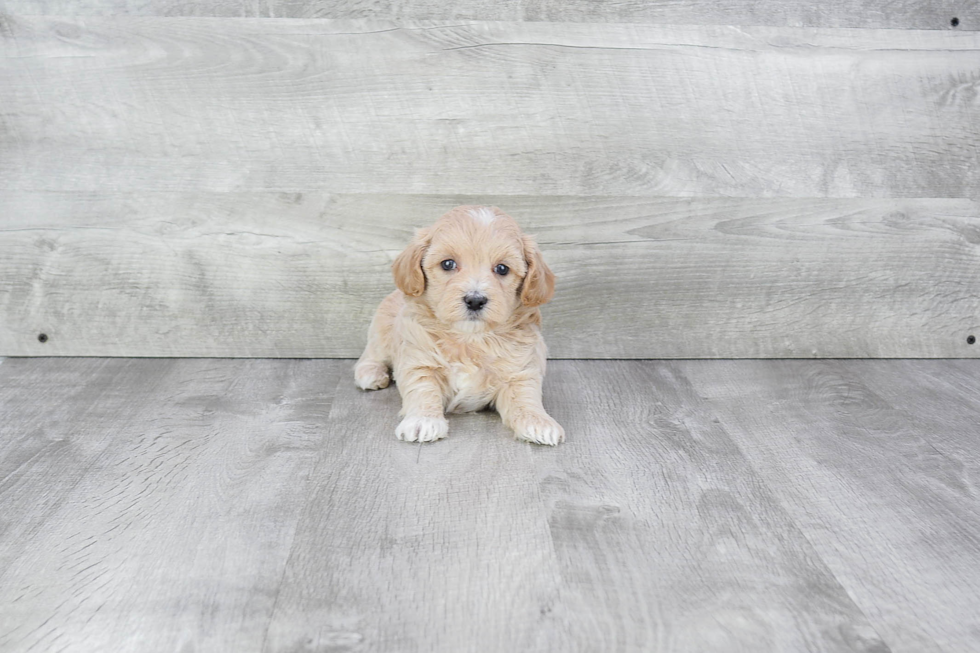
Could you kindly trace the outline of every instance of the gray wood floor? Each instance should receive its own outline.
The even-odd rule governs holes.
[[[399,403],[396,389],[363,394],[350,381],[351,360],[4,359],[0,365],[0,651],[849,651],[980,651],[980,427],[980,362],[974,360],[552,361],[544,403],[568,431],[568,443],[553,449],[514,442],[492,412],[450,417],[450,438],[425,447],[397,442],[393,435]]]

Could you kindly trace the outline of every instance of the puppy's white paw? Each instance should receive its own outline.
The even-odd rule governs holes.
[[[429,442],[444,438],[448,433],[448,423],[445,417],[408,416],[404,418],[396,428],[396,435],[399,440],[410,442]]]
[[[358,363],[355,367],[355,381],[358,387],[364,390],[373,390],[385,388],[390,384],[390,377],[388,369],[386,365],[373,361],[364,361]]]
[[[523,416],[514,424],[515,438],[539,444],[554,446],[565,441],[565,433],[563,427],[547,414],[529,414]]]

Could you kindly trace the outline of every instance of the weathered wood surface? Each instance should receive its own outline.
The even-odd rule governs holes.
[[[558,278],[556,299],[545,310],[545,333],[553,357],[976,357],[980,346],[966,344],[969,334],[980,335],[980,220],[976,204],[968,200],[770,200],[567,197],[382,196],[256,193],[37,193],[8,191],[0,195],[0,236],[0,355],[43,355],[356,357],[361,353],[371,315],[382,297],[393,289],[389,262],[409,241],[413,227],[423,226],[455,204],[485,202],[503,206],[537,237]]]
[[[885,1],[844,0],[816,3],[805,0],[687,0],[680,2],[633,0],[598,2],[591,0],[458,0],[450,3],[440,0],[368,0],[319,2],[314,0],[212,0],[189,2],[185,0],[0,0],[0,11],[22,15],[103,16],[122,15],[275,18],[372,18],[383,17],[400,20],[452,20],[617,22],[679,24],[701,24],[920,29],[949,29],[955,16],[960,30],[978,29],[980,6],[975,0]]]
[[[531,447],[514,441],[495,413],[452,416],[445,446],[408,445],[394,438],[401,402],[396,388],[369,393],[358,390],[349,377],[340,381],[330,419],[330,431],[311,477],[309,495],[278,596],[264,650],[279,652],[302,650],[427,651],[550,651],[549,639],[542,636],[541,623],[559,600],[561,583],[544,508],[535,482]]]
[[[351,361],[6,359],[0,370],[0,650],[360,651],[749,651],[973,652],[980,645],[974,599],[980,592],[976,428],[980,412],[980,365],[975,361],[555,361],[545,382],[545,405],[566,428],[569,440],[553,450],[515,442],[493,412],[450,417],[450,438],[422,447],[396,441],[398,390],[364,393],[353,388]]]
[[[847,591],[895,653],[965,652],[980,650],[980,624],[975,601],[980,591],[980,456],[977,452],[979,414],[980,370],[975,361],[787,361],[693,362],[674,363],[681,374],[690,379],[695,393],[706,399],[706,410],[717,415],[753,468],[761,475]]]
[[[723,428],[686,381],[678,378],[670,363],[642,361],[561,361],[551,364],[544,397],[550,413],[567,427],[568,443],[555,450],[533,449],[534,464],[563,583],[556,604],[541,628],[556,643],[541,650],[596,651],[772,651],[888,651],[873,626],[822,561]]]
[[[306,492],[307,475],[327,431],[325,423],[339,371],[348,372],[349,361],[293,361],[33,359],[4,361],[0,374],[0,651],[257,651],[267,626]]]
[[[24,629],[3,630],[6,651],[58,640],[78,650],[131,650],[137,641],[128,620],[139,620],[141,639],[165,648],[299,650],[333,647],[343,650],[498,650],[748,650],[971,651],[969,601],[980,582],[968,566],[977,499],[970,485],[978,459],[969,446],[980,378],[975,362],[558,362],[551,366],[544,401],[570,431],[567,445],[548,451],[513,442],[492,413],[453,417],[448,441],[420,448],[394,441],[398,394],[356,392],[343,365],[333,412],[326,417],[318,392],[329,402],[329,374],[310,362],[13,360],[0,367],[0,401],[8,436],[38,430],[38,411],[17,411],[27,397],[44,397],[49,411],[67,418],[43,423],[47,437],[83,442],[76,434],[113,431],[94,463],[61,456],[62,476],[75,479],[62,509],[40,511],[42,524],[18,535],[15,557],[0,580],[0,600],[11,601],[10,578],[46,581],[40,594],[18,592],[16,623],[51,617],[36,639],[17,638]],[[200,583],[199,564],[174,564],[210,548],[188,543],[171,550],[177,534],[217,520],[223,533],[257,529],[252,505],[270,492],[289,504],[283,511],[300,517],[275,588],[259,595],[240,641],[225,603],[269,582],[259,557],[238,558],[236,582],[177,601],[151,601],[143,595]],[[296,484],[295,474],[251,474],[268,438],[282,424],[304,436],[299,447],[311,480]],[[43,454],[26,452],[17,468],[22,492],[0,494],[6,504],[51,475]],[[101,586],[72,581],[61,555],[103,568]],[[193,424],[197,449],[189,458],[172,449],[178,423]],[[119,523],[79,554],[60,538],[74,528],[78,538]],[[109,421],[128,391],[141,409]],[[93,615],[94,625],[85,624],[99,598],[112,590],[120,597]],[[265,419],[285,406],[292,416],[275,422]],[[139,442],[158,446],[141,461]],[[118,501],[96,501],[111,487]],[[80,391],[77,378],[87,374],[93,383]],[[853,538],[834,549],[833,538]]]
[[[160,379],[170,372],[172,364],[168,361],[54,359],[0,360],[0,465],[0,579],[15,560],[30,548],[33,540],[51,517],[64,511],[70,494],[105,453],[142,407],[155,401]]]
[[[7,15],[0,35],[0,355],[357,356],[373,307],[391,286],[386,264],[406,242],[410,227],[426,223],[457,201],[491,201],[513,212],[540,235],[561,278],[557,300],[546,312],[552,355],[559,357],[976,356],[965,337],[978,328],[977,207],[966,200],[857,200],[863,197],[980,197],[975,81],[980,34],[948,32],[557,23],[120,17],[80,19]],[[760,200],[713,200],[704,196],[756,197]]]
[[[961,31],[872,30],[517,22],[411,23],[407,21],[116,17],[75,19],[6,15],[0,35],[1,190],[173,190],[471,194],[850,197],[980,197],[976,88],[980,33]]]

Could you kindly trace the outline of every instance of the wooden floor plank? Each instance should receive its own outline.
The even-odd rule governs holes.
[[[980,330],[980,270],[972,242],[980,224],[980,209],[975,201],[958,199],[781,199],[412,195],[341,195],[326,193],[78,193],[10,192],[0,194],[5,229],[0,231],[0,279],[0,353],[25,355],[256,356],[287,357],[360,356],[374,309],[394,287],[389,265],[414,232],[457,204],[496,204],[515,217],[539,242],[558,279],[554,301],[543,308],[545,333],[552,358],[820,357],[980,357],[980,347],[967,345],[967,336]]]
[[[155,400],[160,378],[170,371],[174,362],[164,360],[153,362],[128,359],[9,359],[0,366],[0,525],[0,578],[19,554],[26,550],[51,515],[64,509],[68,496],[143,406]]]
[[[867,361],[839,366],[842,374],[853,375],[857,381],[904,414],[910,427],[927,438],[929,445],[948,458],[953,465],[962,464],[966,466],[962,473],[972,477],[974,473],[980,471],[980,373],[980,362],[971,360],[953,361],[891,361]],[[954,476],[947,480],[954,485],[959,485]]]
[[[264,650],[279,652],[305,650],[422,651],[543,651],[538,625],[558,599],[558,576],[551,541],[531,467],[530,444],[515,442],[493,412],[451,416],[449,438],[434,444],[412,445],[394,439],[400,401],[396,388],[367,394],[355,388],[352,378],[339,386],[331,416],[331,432],[312,476],[310,497],[299,526]]]
[[[980,412],[980,365],[966,361],[552,361],[545,385],[545,406],[567,429],[569,441],[554,449],[515,442],[494,413],[450,416],[450,438],[431,445],[409,445],[393,438],[400,401],[396,388],[368,394],[353,387],[350,361],[7,359],[0,368],[0,650],[397,651],[752,651],[973,652],[980,630],[971,604],[979,589],[980,518],[975,418]]]
[[[560,361],[551,364],[545,401],[568,432],[568,442],[556,451],[533,451],[563,579],[561,600],[550,616],[551,650],[604,651],[888,651],[887,647],[776,501],[728,435],[676,368],[665,362]]]
[[[923,361],[905,361],[901,363],[902,378],[889,384],[881,390],[890,389],[900,391],[914,384],[917,389],[909,391],[918,394],[923,392],[934,401],[942,402],[947,401],[956,406],[954,411],[934,410],[930,412],[931,416],[949,415],[953,417],[974,415],[980,410],[977,389],[980,385],[980,367],[975,360],[961,359],[934,361],[929,363]],[[858,369],[875,369],[873,365]],[[897,402],[904,404],[904,400],[896,398]],[[924,375],[929,378],[919,378]]]
[[[976,407],[919,369],[942,370],[944,362],[872,361],[769,361],[717,362],[707,365],[692,361],[678,364],[726,428],[831,569],[895,652],[971,652],[980,649],[980,619],[975,608],[980,582],[980,499]],[[978,377],[974,362],[970,362],[975,381]]]
[[[0,649],[7,651],[52,650],[121,651],[176,650],[259,651],[305,495],[307,477],[321,439],[338,371],[349,366],[347,361],[87,361],[60,362],[74,374],[22,376],[17,394],[33,392],[41,398],[39,410],[22,397],[13,397],[29,414],[9,411],[3,429],[62,442],[61,449],[80,449],[90,441],[102,444],[84,470],[71,459],[46,462],[53,454],[42,451],[21,463],[19,484],[0,493],[0,515],[31,513],[23,497],[44,494],[45,487],[79,475],[59,505],[26,535],[26,545],[0,572]],[[5,364],[0,372],[9,380],[12,367],[33,367],[33,360]],[[7,545],[18,536],[17,529],[4,531],[0,541]],[[38,373],[52,365],[42,361]]]

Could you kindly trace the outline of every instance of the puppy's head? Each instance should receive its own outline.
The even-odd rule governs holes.
[[[475,332],[506,323],[520,307],[535,307],[550,301],[554,291],[554,275],[545,263],[533,239],[523,234],[514,220],[495,207],[463,206],[451,210],[430,227],[419,231],[410,245],[393,262],[393,272],[396,284],[406,295],[420,298],[427,303],[437,318],[446,325],[461,331]]]

